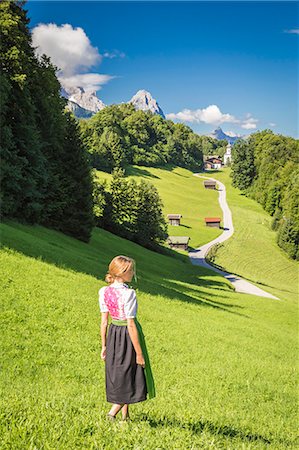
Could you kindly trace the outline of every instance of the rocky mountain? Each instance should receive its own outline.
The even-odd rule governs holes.
[[[61,93],[68,101],[67,108],[74,113],[75,116],[79,118],[88,118],[107,106],[97,97],[96,92],[85,91],[83,87],[76,87],[68,88],[62,85]],[[137,110],[150,111],[154,114],[157,114],[164,118],[166,118],[162,110],[157,102],[147,90],[139,90],[128,103],[132,103]]]
[[[90,118],[93,114],[94,116],[94,112],[87,110],[84,108],[83,108],[76,103],[70,100],[68,100],[67,107],[68,110],[72,112],[78,118]]]
[[[74,113],[76,117],[83,117],[85,118],[90,117],[105,107],[106,105],[97,97],[96,92],[86,91],[81,87],[74,87],[70,88],[62,87],[61,93],[64,97],[68,99],[67,108]]]
[[[221,127],[216,128],[211,134],[207,135],[217,140],[225,140],[228,142],[232,145],[234,144],[236,140],[242,137],[243,136],[237,135],[233,136],[229,134],[226,134],[221,128]]]
[[[146,111],[150,111],[154,114],[157,114],[165,118],[165,116],[162,110],[157,102],[148,91],[144,90],[139,90],[132,98],[129,103],[132,103],[136,109]]]

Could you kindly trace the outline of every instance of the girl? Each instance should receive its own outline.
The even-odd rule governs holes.
[[[155,397],[155,388],[143,332],[141,326],[136,317],[138,307],[135,290],[128,287],[124,282],[130,282],[135,275],[135,261],[131,258],[122,255],[116,257],[110,262],[108,272],[105,279],[109,284],[99,290],[99,300],[100,310],[102,314],[101,327],[102,348],[101,357],[105,362],[106,399],[113,404],[107,416],[111,420],[115,420],[117,413],[122,409],[122,420],[129,420],[129,404],[145,401],[147,397],[151,398]],[[113,319],[109,327],[107,337],[108,315]]]

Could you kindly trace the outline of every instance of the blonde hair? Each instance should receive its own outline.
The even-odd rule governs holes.
[[[135,260],[129,257],[121,255],[120,255],[113,258],[109,265],[108,271],[105,278],[105,281],[110,284],[114,282],[117,277],[121,277],[122,275],[130,270],[134,270],[133,271],[134,276],[136,276],[135,269],[136,265]]]

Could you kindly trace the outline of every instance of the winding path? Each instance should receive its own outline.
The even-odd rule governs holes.
[[[237,292],[250,294],[279,300],[277,297],[263,290],[244,279],[235,275],[219,269],[209,264],[205,258],[211,247],[217,243],[221,243],[228,239],[233,235],[234,231],[232,215],[226,200],[226,189],[223,183],[213,178],[202,176],[198,174],[194,174],[195,176],[216,181],[219,187],[218,191],[219,193],[218,201],[223,212],[223,226],[224,230],[221,235],[208,243],[188,253],[192,264],[204,267],[214,271],[221,275],[231,282]]]

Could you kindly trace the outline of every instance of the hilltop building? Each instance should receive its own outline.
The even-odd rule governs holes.
[[[229,142],[226,149],[226,153],[224,155],[223,159],[224,165],[227,165],[231,164],[231,159],[232,157],[231,152],[232,146]]]
[[[207,159],[206,159],[204,163],[204,168],[205,170],[214,169],[221,169],[222,165],[222,160],[218,157],[211,157]]]

